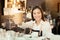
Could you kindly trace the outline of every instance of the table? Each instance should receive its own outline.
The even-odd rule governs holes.
[[[35,37],[31,38],[30,38],[26,36],[27,37],[16,37],[15,40],[46,40],[44,38],[46,37],[39,37],[33,38]],[[51,36],[50,40],[60,40],[60,35],[54,35],[52,36]]]
[[[20,32],[20,36],[15,36],[15,32],[14,31],[10,31],[4,32],[0,30],[0,40],[45,40],[47,38],[45,36],[37,37],[32,37],[32,35],[26,34],[21,34]],[[55,34],[51,35],[50,38],[49,36],[50,40],[60,40],[60,35],[53,35]],[[5,34],[5,35],[4,36],[4,34]],[[22,36],[21,37],[21,35],[22,35]],[[48,35],[47,34],[47,36],[48,36]]]

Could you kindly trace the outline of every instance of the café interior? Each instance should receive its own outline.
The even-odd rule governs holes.
[[[0,0],[0,40],[38,40],[36,39],[40,40],[60,40],[60,0]],[[42,8],[43,9],[44,17],[46,17],[46,19],[48,19],[51,26],[52,33],[54,34],[54,36],[52,35],[52,37],[48,38],[50,37],[45,37],[41,36],[43,37],[37,37],[39,38],[35,37],[33,37],[29,34],[31,34],[29,26],[32,26],[30,25],[25,25],[25,23],[31,21],[32,20],[31,13],[32,10],[34,6],[38,6]],[[14,29],[14,27],[15,27],[15,28]],[[48,35],[47,34],[47,36],[48,36]],[[59,39],[57,39],[57,38],[58,38]]]

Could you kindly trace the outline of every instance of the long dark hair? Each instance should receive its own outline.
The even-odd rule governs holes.
[[[42,16],[42,20],[45,21],[44,18],[43,11],[41,7],[37,6],[35,6],[32,10],[31,17],[32,15],[32,20],[34,21],[35,20],[33,16],[33,11],[38,8],[41,12]]]

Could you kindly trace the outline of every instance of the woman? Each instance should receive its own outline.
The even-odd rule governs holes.
[[[45,21],[44,18],[43,12],[41,8],[39,6],[35,6],[32,10],[32,13],[31,13],[33,21],[28,22],[27,24],[31,23],[30,24],[32,25],[29,26],[34,25],[32,27],[33,31],[32,29],[32,34],[31,35],[35,37],[39,37],[38,36],[41,32],[42,30],[42,35],[45,36],[50,35],[51,34],[51,30],[49,22]],[[40,32],[40,33],[39,34],[39,32]]]

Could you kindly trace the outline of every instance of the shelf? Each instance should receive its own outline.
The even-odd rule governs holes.
[[[18,10],[17,8],[4,8],[4,15],[11,15],[20,13],[24,13],[25,11]]]

